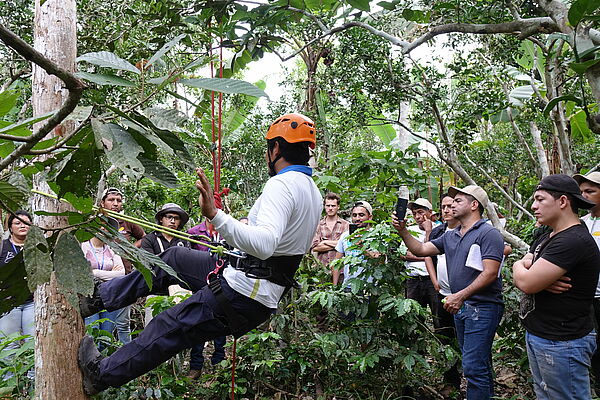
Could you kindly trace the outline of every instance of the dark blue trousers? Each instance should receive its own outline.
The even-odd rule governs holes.
[[[202,342],[193,346],[191,349],[190,358],[190,370],[202,370],[204,365],[204,354],[203,354],[206,342]],[[225,351],[226,337],[222,336],[214,339],[213,341],[214,347],[214,351],[211,358],[211,364],[215,365],[219,363],[225,359]]]
[[[184,284],[161,269],[154,267],[153,286],[150,290],[141,274],[137,271],[101,284],[99,288],[99,294],[107,310],[116,310],[134,303],[137,298],[164,291],[172,284],[179,284],[190,289],[194,292],[191,297],[154,317],[148,326],[133,340],[100,362],[100,385],[118,387],[151,370],[183,350],[206,341],[232,334],[213,294],[206,284],[206,275],[215,268],[216,259],[207,252],[172,246],[160,255],[161,259],[174,269]],[[227,285],[225,279],[221,277],[222,288],[233,309],[246,318],[247,322],[244,331],[250,331],[268,319],[274,310],[270,309],[258,302],[236,292]]]

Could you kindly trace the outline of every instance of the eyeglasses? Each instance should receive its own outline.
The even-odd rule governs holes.
[[[181,219],[182,218],[178,215],[165,215],[162,217],[172,221],[180,221]]]
[[[352,213],[351,216],[354,217],[363,217],[367,215],[364,213]]]

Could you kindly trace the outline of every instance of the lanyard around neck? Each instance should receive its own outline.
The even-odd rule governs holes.
[[[106,245],[103,245],[102,250],[102,262],[101,264],[96,254],[96,248],[90,243],[91,248],[92,246],[92,253],[97,263],[98,268],[96,269],[104,270],[105,258],[105,249]]]

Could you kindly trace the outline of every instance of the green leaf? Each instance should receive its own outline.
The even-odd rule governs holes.
[[[20,94],[19,92],[11,90],[8,91],[0,92],[0,117],[1,117],[9,113],[13,108],[15,106]]]
[[[68,192],[79,198],[94,197],[97,189],[97,182],[100,180],[102,171],[101,160],[102,151],[95,146],[93,135],[90,130],[90,135],[80,144],[78,149],[71,153],[66,162],[61,170],[52,181],[58,185],[59,189],[57,193],[59,198],[63,198]]]
[[[179,82],[184,85],[191,87],[199,88],[211,91],[233,94],[244,94],[256,97],[265,97],[268,99],[267,95],[263,90],[248,82],[234,79],[218,78],[199,78],[197,79],[181,79]]]
[[[78,57],[75,61],[85,61],[89,63],[103,67],[106,67],[119,70],[123,70],[133,72],[140,75],[140,72],[134,65],[110,52],[104,51],[97,52],[87,53]]]
[[[585,62],[579,63],[574,63],[574,62],[569,64],[569,67],[578,74],[582,75],[591,67],[595,65],[599,62],[600,62],[600,59],[594,59]]]
[[[420,10],[408,9],[404,9],[402,12],[402,17],[407,20],[419,23],[426,23],[430,22],[430,14],[424,11]]]
[[[84,72],[77,72],[75,75],[80,78],[100,85],[120,86],[124,86],[128,87],[135,86],[133,82],[112,74],[95,74]]]
[[[559,102],[564,101],[564,102],[569,101],[574,102],[578,105],[581,105],[582,101],[581,99],[573,95],[564,95],[562,96],[556,97],[551,100],[543,110],[543,114],[547,117],[551,111]]]
[[[93,294],[94,288],[93,277],[88,260],[86,259],[76,238],[71,233],[67,232],[60,235],[53,252],[54,256],[54,268],[60,292],[65,296],[67,300],[74,308],[79,309],[78,293],[84,296],[89,296]]]
[[[15,149],[14,143],[9,141],[4,141],[6,142],[0,142],[0,159],[5,158]]]
[[[596,9],[600,7],[600,3],[596,0],[575,0],[569,9],[568,14],[568,19],[571,26],[575,27],[583,19],[586,14],[592,14]]]
[[[155,61],[159,59],[163,56],[173,47],[187,35],[185,34],[181,34],[176,37],[170,41],[168,42],[149,59],[146,65],[146,68],[154,64]]]
[[[169,188],[175,188],[179,186],[177,177],[167,168],[159,162],[140,156],[139,159],[144,167],[144,175],[150,179],[165,186]]]
[[[6,181],[0,181],[0,205],[9,209],[14,211],[20,208],[26,199],[26,195],[18,188],[12,184]]]
[[[587,124],[586,115],[583,109],[582,109],[572,114],[569,119],[571,128],[571,135],[573,139],[579,140],[585,143],[588,143],[594,140],[594,135]]]
[[[22,128],[32,125],[36,123],[47,119],[54,115],[55,112],[49,112],[51,113],[44,114],[40,116],[34,117],[29,118],[24,120],[7,126],[0,129],[0,134],[5,134],[14,133]]]
[[[533,87],[530,85],[526,85],[522,86],[516,87],[509,93],[509,99],[512,105],[517,106],[522,106],[524,101],[528,100],[535,94]]]
[[[151,107],[145,109],[143,112],[158,129],[172,131],[186,131],[182,126],[187,122],[187,117],[179,111],[175,109],[165,109],[157,107]]]
[[[394,128],[391,124],[382,124],[381,119],[385,119],[382,114],[379,117],[380,119],[375,118],[369,122],[368,129],[372,131],[382,142],[386,147],[389,147],[392,140],[396,139],[396,132]]]
[[[29,230],[25,243],[23,251],[25,264],[25,268],[27,272],[29,289],[33,292],[40,285],[49,282],[53,266],[52,260],[50,256],[50,249],[44,234],[39,227],[32,225]]]
[[[399,3],[398,1],[390,2],[386,1],[382,1],[376,4],[381,7],[383,7],[382,8],[390,11],[394,11],[395,10],[398,3]]]
[[[110,161],[132,179],[138,180],[143,176],[144,168],[142,164],[137,157],[143,150],[132,137],[129,133],[118,125],[113,123],[105,124],[96,119],[92,119],[92,128],[95,134],[97,142],[101,142]]]
[[[15,307],[23,304],[30,297],[31,293],[28,287],[27,277],[23,260],[23,252],[20,252],[6,264],[0,268],[0,315],[8,312]]]
[[[356,8],[363,11],[370,11],[370,0],[347,0],[348,4],[355,8]]]

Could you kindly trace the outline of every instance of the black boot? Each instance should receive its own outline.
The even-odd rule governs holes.
[[[105,309],[105,307],[99,294],[99,286],[101,281],[94,279],[94,291],[92,296],[90,297],[79,296],[79,301],[80,313],[83,318],[85,318],[95,314]]]
[[[99,365],[101,360],[104,358],[100,353],[95,345],[92,336],[87,335],[81,340],[78,351],[78,363],[83,375],[83,381],[84,391],[89,395],[94,395],[107,388],[108,387],[99,383],[100,375]]]

